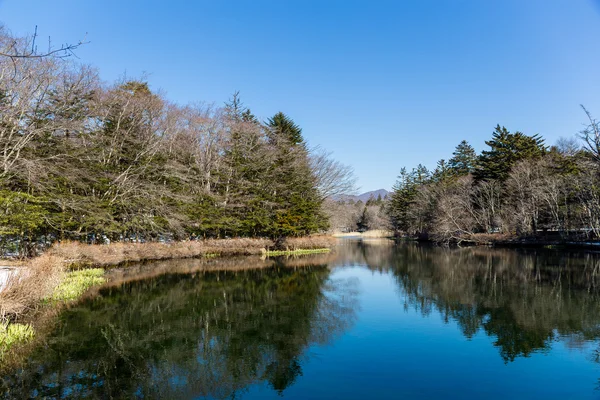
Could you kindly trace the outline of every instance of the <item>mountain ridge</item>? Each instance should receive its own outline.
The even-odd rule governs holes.
[[[383,199],[391,193],[385,189],[377,189],[379,190],[370,191],[357,195],[342,195],[335,199],[339,201],[356,201],[354,202],[360,201],[364,202],[368,201],[371,197],[376,200],[379,195]]]

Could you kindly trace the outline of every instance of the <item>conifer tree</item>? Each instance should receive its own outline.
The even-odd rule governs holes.
[[[273,194],[270,200],[275,206],[275,222],[273,235],[277,237],[302,235],[325,227],[321,209],[322,200],[319,195],[316,185],[316,179],[311,170],[307,151],[302,134],[301,128],[290,118],[280,111],[267,122],[269,141],[274,148],[275,159],[270,180],[276,184]]]
[[[519,132],[511,133],[504,127],[497,126],[493,135],[492,140],[485,142],[490,148],[490,150],[483,151],[478,160],[478,166],[475,172],[475,176],[477,180],[497,180],[504,181],[508,176],[512,167],[519,161],[524,159],[539,158],[545,154],[546,150],[543,139],[539,135],[529,136]]]
[[[449,167],[455,175],[462,176],[471,173],[475,170],[477,159],[476,153],[474,149],[467,141],[463,140],[456,146],[452,159],[451,157],[448,163]]]
[[[271,131],[271,135],[275,135],[277,137],[285,137],[288,142],[293,145],[303,144],[302,130],[296,123],[282,112],[277,112],[273,117],[268,120],[267,124]]]
[[[426,184],[430,179],[430,174],[426,167],[420,164],[409,173],[405,167],[401,169],[398,179],[392,190],[391,196],[387,211],[392,224],[396,230],[404,231],[406,232],[412,229],[411,210],[419,188],[422,185]]]
[[[453,175],[453,172],[448,163],[443,159],[439,160],[434,171],[432,175],[432,180],[435,182],[442,182],[449,178]]]
[[[362,213],[357,222],[357,228],[358,232],[363,232],[369,230],[371,222],[370,219],[370,215],[369,215],[367,205],[364,206]]]

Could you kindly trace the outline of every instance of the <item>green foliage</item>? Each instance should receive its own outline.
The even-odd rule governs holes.
[[[455,172],[444,159],[438,161],[435,169],[432,174],[431,179],[435,182],[442,182],[450,178],[455,175]]]
[[[364,232],[368,230],[371,224],[370,217],[367,206],[369,202],[367,202],[357,222],[357,231],[360,232]]]
[[[547,149],[540,135],[528,136],[520,132],[511,133],[504,127],[498,125],[487,144],[490,148],[477,157],[472,147],[464,140],[457,146],[449,163],[441,159],[431,175],[421,166],[409,172],[403,168],[387,206],[387,213],[395,230],[405,235],[431,239],[446,243],[479,240],[478,234],[504,234],[506,239],[510,235],[538,241],[545,240],[595,240],[600,238],[600,178],[592,151],[581,147],[578,143],[567,139],[558,142],[557,146]]]
[[[85,269],[68,272],[62,281],[51,296],[51,300],[58,301],[68,301],[75,300],[81,296],[87,290],[92,286],[99,285],[105,282],[104,273],[104,269],[100,268],[94,268],[92,269]]]
[[[542,157],[546,152],[544,141],[539,135],[528,136],[520,132],[511,133],[504,127],[497,126],[493,135],[492,140],[486,141],[486,145],[490,146],[490,150],[483,151],[478,160],[478,166],[475,172],[476,179],[481,180],[498,180],[502,181],[506,180],[511,169],[520,160]]]
[[[297,145],[303,143],[304,141],[301,128],[290,118],[282,112],[277,112],[273,117],[268,120],[267,124],[271,131],[271,135],[277,137],[284,137],[287,141],[293,145]]]
[[[426,167],[420,164],[418,167],[409,172],[403,167],[397,181],[393,188],[388,208],[388,213],[390,216],[392,224],[395,229],[403,231],[411,231],[412,222],[412,217],[411,212],[419,187],[430,181],[430,174]]]
[[[0,240],[8,244],[16,239],[23,244],[56,239],[92,240],[124,240],[132,237],[153,240],[166,236],[176,239],[190,237],[259,236],[279,237],[305,235],[327,228],[327,222],[321,211],[322,203],[299,126],[282,113],[278,113],[264,125],[242,104],[237,92],[225,108],[210,114],[191,112],[189,108],[178,108],[165,102],[160,96],[152,92],[147,82],[131,80],[113,87],[78,86],[86,77],[73,81],[59,81],[52,87],[49,99],[37,112],[39,131],[20,151],[23,165],[28,166],[9,174],[0,174]]]
[[[23,343],[32,340],[35,334],[32,326],[28,324],[12,323],[4,322],[6,323],[0,323],[0,361],[7,350],[16,344]]]
[[[467,141],[463,140],[457,146],[453,154],[452,158],[450,158],[448,165],[454,174],[459,176],[466,175],[470,173],[474,172],[477,164],[477,157],[476,153],[474,149]]]
[[[332,250],[328,248],[324,248],[322,249],[307,249],[285,250],[270,250],[265,252],[265,255],[269,257],[282,256],[294,256],[303,255],[316,254],[327,253]]]
[[[46,202],[41,198],[21,192],[14,191],[0,190],[0,235],[8,235],[21,236],[27,234],[35,234],[45,225],[47,217],[49,213],[45,206]]]

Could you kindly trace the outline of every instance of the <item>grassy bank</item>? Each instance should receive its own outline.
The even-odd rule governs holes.
[[[30,340],[34,333],[31,325],[22,322],[34,318],[35,311],[44,305],[57,305],[77,299],[90,288],[105,282],[104,268],[136,262],[191,258],[212,258],[220,256],[266,255],[292,255],[322,253],[329,250],[335,243],[334,238],[322,236],[291,238],[279,242],[277,248],[274,241],[266,239],[232,239],[193,241],[168,243],[118,243],[107,245],[89,245],[76,242],[65,242],[57,244],[40,256],[25,262],[9,276],[4,286],[0,291],[0,356],[16,343]]]
[[[285,250],[275,250],[265,251],[265,255],[268,257],[283,256],[294,256],[312,254],[317,254],[330,252],[332,250],[329,248],[323,248],[319,249],[307,249]]]
[[[265,251],[278,250],[306,250],[330,248],[335,244],[335,239],[325,236],[316,236],[312,237],[288,238],[277,245],[274,241],[267,239],[252,239],[248,238],[207,240],[166,243],[118,243],[107,245],[88,245],[75,242],[60,243],[49,250],[48,254],[54,255],[62,259],[66,264],[77,267],[86,266],[102,267],[142,261],[205,257],[244,255],[262,255]]]

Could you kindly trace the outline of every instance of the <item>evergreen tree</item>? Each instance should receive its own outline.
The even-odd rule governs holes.
[[[321,212],[321,206],[323,199],[320,198],[316,185],[316,179],[311,170],[308,155],[301,132],[301,128],[283,113],[279,112],[268,121],[268,130],[269,140],[274,149],[275,156],[274,165],[270,179],[275,185],[270,201],[275,205],[275,222],[272,236],[280,237],[301,235],[324,228],[326,224]]]
[[[467,141],[463,140],[457,146],[453,153],[453,157],[449,161],[448,165],[454,174],[459,176],[466,175],[470,173],[474,172],[476,165],[477,161],[477,157],[476,153],[474,149]]]
[[[270,154],[271,150],[264,139],[264,129],[248,109],[243,105],[237,92],[225,107],[227,124],[229,133],[225,146],[224,157],[225,170],[221,172],[222,176],[221,183],[217,189],[223,196],[222,203],[225,209],[222,221],[222,233],[226,235],[241,236],[249,235],[256,236],[268,234],[272,226],[272,215],[269,196],[272,191],[271,187],[270,171],[273,158]]]
[[[268,120],[267,125],[271,129],[271,134],[277,137],[285,137],[288,142],[293,145],[297,145],[303,143],[302,131],[300,127],[291,119],[282,112],[277,112],[273,117]]]
[[[496,126],[492,140],[485,142],[491,149],[482,152],[478,160],[478,166],[475,172],[475,176],[477,180],[497,180],[504,181],[508,176],[512,167],[519,161],[524,159],[539,158],[547,152],[544,143],[544,139],[538,135],[528,136],[520,132],[511,133],[504,127]]]
[[[397,181],[393,188],[387,212],[395,229],[406,232],[410,231],[413,227],[412,223],[411,210],[418,190],[421,185],[425,185],[430,179],[430,174],[426,167],[420,164],[409,173],[406,168],[402,168]]]
[[[442,160],[439,160],[434,171],[432,175],[432,180],[435,182],[442,182],[449,178],[453,175],[453,171],[452,170],[444,159],[440,159]]]
[[[357,222],[357,231],[360,232],[364,232],[368,230],[369,230],[371,224],[370,217],[367,206],[366,205],[363,209],[362,213]]]

